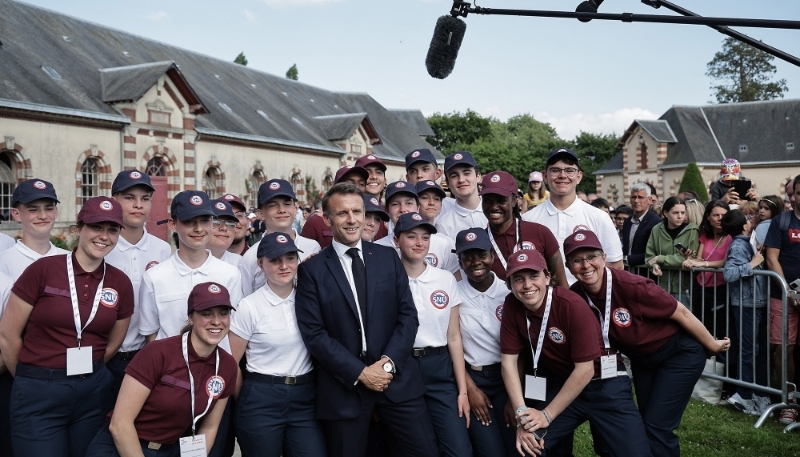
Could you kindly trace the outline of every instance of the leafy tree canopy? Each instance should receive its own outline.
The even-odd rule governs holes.
[[[234,60],[233,62],[241,65],[246,66],[248,65],[248,61],[243,52],[240,52]]]
[[[718,103],[728,103],[767,100],[783,98],[784,92],[788,91],[785,79],[771,81],[772,76],[776,73],[776,68],[772,63],[774,56],[730,37],[724,40],[722,48],[707,65],[706,75],[723,83],[710,86]]]
[[[289,79],[297,81],[298,79],[299,74],[296,63],[294,64],[287,70],[286,75],[285,75],[287,79]]]

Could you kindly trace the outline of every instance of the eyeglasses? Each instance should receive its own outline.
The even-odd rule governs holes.
[[[584,258],[575,258],[571,260],[569,260],[569,263],[574,267],[578,267],[582,266],[584,262],[589,262],[589,263],[593,262],[597,258],[602,256],[602,253],[595,253],[597,254],[592,254],[588,255]]]
[[[578,169],[573,167],[561,168],[556,167],[552,167],[548,169],[548,173],[549,173],[555,176],[560,176],[563,172],[566,176],[571,178],[576,176]]]
[[[242,211],[239,211],[234,213],[234,215],[239,219],[241,219],[246,218],[247,214],[246,212]]]
[[[222,220],[218,218],[213,218],[212,221],[214,227],[219,227],[223,224],[228,228],[235,228],[238,222],[236,221],[226,220]]]

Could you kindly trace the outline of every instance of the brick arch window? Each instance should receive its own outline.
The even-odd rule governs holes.
[[[84,204],[90,198],[95,197],[100,195],[98,164],[96,160],[92,158],[86,158],[81,167],[81,204]]]
[[[330,169],[329,167],[324,174],[322,180],[322,189],[325,193],[326,192],[333,186],[333,181],[334,179],[333,174]]]
[[[150,176],[156,176],[161,177],[166,176],[166,167],[164,163],[161,159],[161,157],[153,157],[148,161],[146,166],[145,173]]]
[[[10,216],[11,204],[13,192],[17,184],[14,160],[6,150],[0,153],[0,220],[9,220]]]
[[[90,149],[83,152],[79,155],[75,170],[76,172],[76,211],[80,211],[80,207],[90,198],[97,196],[107,195],[110,191],[112,183],[112,173],[111,166],[104,162],[104,153],[98,149],[96,145],[91,145]]]
[[[262,183],[266,182],[267,178],[263,171],[259,169],[254,169],[249,177],[249,204],[255,207],[258,202],[258,192],[259,188]]]
[[[221,176],[222,174],[218,168],[214,166],[210,166],[204,174],[202,184],[203,190],[211,199],[215,199],[219,197],[218,190],[220,186]]]

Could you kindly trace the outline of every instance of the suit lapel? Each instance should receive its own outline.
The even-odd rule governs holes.
[[[343,268],[335,250],[331,247],[328,251],[326,260],[326,264],[334,279],[348,303],[353,312],[357,317],[358,313],[355,303],[355,299]],[[369,277],[369,269],[368,271],[368,279]]]

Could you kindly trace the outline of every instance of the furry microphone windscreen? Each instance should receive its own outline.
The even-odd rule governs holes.
[[[440,17],[436,24],[433,35],[425,62],[427,70],[430,76],[440,79],[444,79],[451,73],[454,68],[459,49],[461,45],[466,29],[466,23],[459,19],[448,15]]]

